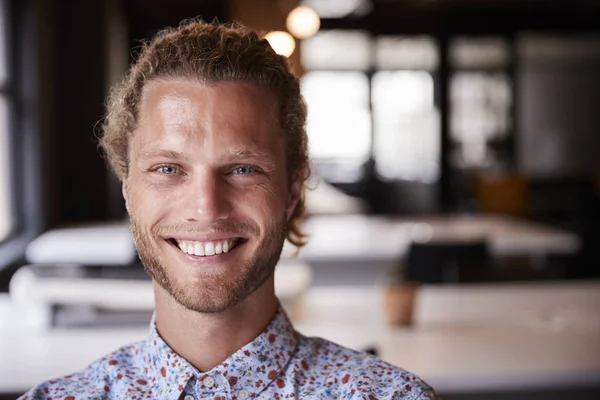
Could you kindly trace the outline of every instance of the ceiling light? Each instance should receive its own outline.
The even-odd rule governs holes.
[[[294,52],[295,48],[295,40],[289,33],[281,31],[272,31],[267,33],[264,38],[268,41],[271,46],[276,53],[286,57],[288,57]]]
[[[373,8],[372,0],[301,0],[301,5],[309,7],[316,11],[321,18],[343,18],[352,15],[356,17],[361,17],[367,15]]]
[[[312,36],[319,31],[320,23],[320,19],[317,13],[312,8],[304,6],[298,6],[289,13],[286,20],[286,25],[289,32],[296,37],[300,39],[305,39]]]

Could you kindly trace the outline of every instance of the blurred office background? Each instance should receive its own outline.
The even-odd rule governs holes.
[[[136,276],[141,269],[128,241],[122,190],[99,154],[95,135],[110,86],[121,78],[143,38],[187,18],[202,16],[204,20],[240,21],[267,34],[276,50],[286,53],[300,79],[309,110],[308,131],[315,174],[308,197],[309,213],[306,223],[311,242],[294,260],[285,249],[279,280],[283,296],[289,294],[299,329],[376,355],[423,376],[447,399],[560,398],[600,398],[600,63],[600,2],[593,0],[157,0],[1,0],[0,5],[0,293],[0,398],[13,398],[37,378],[50,379],[58,371],[80,368],[129,339],[143,338],[148,308],[148,282]],[[403,280],[420,283],[413,325],[395,327],[384,321],[382,288],[399,270]],[[110,324],[109,308],[116,306],[120,317],[141,320],[120,329]],[[93,298],[94,280],[123,283]],[[77,343],[100,343],[75,357]],[[77,281],[93,282],[77,293]],[[58,313],[72,305],[79,307],[69,315]],[[49,361],[64,353],[58,366]],[[78,318],[88,322],[69,327]]]

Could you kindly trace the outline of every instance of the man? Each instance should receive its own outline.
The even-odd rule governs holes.
[[[433,390],[415,376],[368,355],[337,346],[322,339],[306,338],[296,332],[275,297],[273,273],[286,238],[300,248],[304,243],[299,223],[304,210],[304,185],[310,173],[305,129],[306,111],[297,80],[291,73],[284,58],[275,54],[265,39],[238,25],[227,26],[192,21],[161,32],[145,46],[121,85],[111,93],[101,143],[114,170],[122,182],[134,238],[140,258],[154,282],[155,310],[148,340],[125,346],[72,376],[47,382],[31,390],[23,399],[174,399],[348,399],[429,399],[435,396]]]

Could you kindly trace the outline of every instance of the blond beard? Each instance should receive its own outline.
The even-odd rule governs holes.
[[[285,237],[285,219],[283,218],[267,227],[267,234],[250,259],[246,260],[234,270],[235,276],[231,281],[215,276],[207,276],[197,283],[187,285],[177,282],[175,277],[167,270],[168,260],[163,260],[149,237],[153,237],[157,242],[164,239],[152,232],[144,234],[141,226],[133,214],[130,215],[132,233],[137,250],[145,269],[155,282],[171,295],[179,304],[188,309],[203,313],[218,313],[232,308],[238,305],[257,289],[271,276],[280,257]],[[246,223],[247,230],[255,233],[261,231],[255,225]],[[160,226],[153,229],[154,232],[165,230]],[[223,227],[223,231],[228,230]]]

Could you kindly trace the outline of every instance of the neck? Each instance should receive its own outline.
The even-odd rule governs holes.
[[[267,281],[240,304],[221,313],[205,314],[187,309],[177,303],[171,295],[154,282],[156,318],[156,326],[160,335],[171,348],[201,372],[209,371],[226,360],[231,355],[258,336],[270,322],[277,309],[277,302],[274,291],[274,278],[272,274]]]

